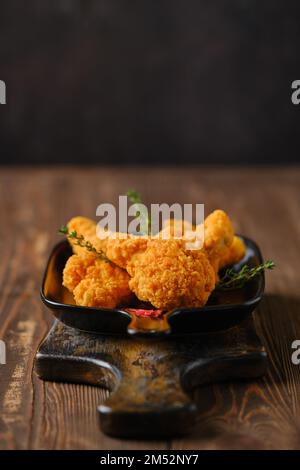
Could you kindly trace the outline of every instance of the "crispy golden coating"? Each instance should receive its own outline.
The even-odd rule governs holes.
[[[95,256],[88,253],[84,256],[79,255],[73,254],[75,255],[70,256],[66,263],[65,267],[63,271],[63,285],[71,292],[73,292],[75,288],[80,282],[86,276],[87,268],[95,263]]]
[[[103,307],[114,308],[120,305],[127,304],[132,294],[129,287],[129,277],[128,273],[120,268],[102,260],[89,253],[84,256],[78,255],[74,255],[69,258],[63,272],[63,284],[74,296],[77,305],[93,307]]]
[[[112,233],[99,228],[93,220],[79,216],[71,219],[67,226],[69,231],[77,231],[78,235],[83,235],[86,241],[89,241],[98,251],[102,250],[109,259],[120,267],[125,269],[127,264],[135,253],[145,250],[147,243],[147,239],[128,234],[118,233]],[[68,238],[73,249],[74,253],[84,256],[88,253],[86,249],[77,245],[76,240]]]
[[[235,235],[232,243],[222,257],[220,258],[219,263],[219,269],[223,269],[222,268],[227,266],[232,265],[242,260],[245,255],[246,251],[246,247],[242,239]]]
[[[203,251],[207,256],[217,274],[219,270],[219,264],[220,260],[224,255],[233,241],[234,231],[230,220],[227,214],[221,210],[215,210],[204,220],[204,242]]]
[[[95,282],[91,279],[84,279],[78,285],[75,289],[73,293],[76,304],[82,306],[88,307],[111,308],[116,308],[117,304],[116,296],[114,291],[103,286],[99,281]]]
[[[215,274],[213,269],[206,256],[200,250],[190,251],[186,251],[183,240],[155,240],[149,241],[145,252],[133,258],[131,262],[127,267],[129,273],[132,277],[128,285],[140,300],[149,302],[157,308],[169,310],[178,307],[202,307],[206,302],[215,285]]]
[[[92,244],[98,251],[103,250],[108,258],[116,264],[109,263],[100,259],[94,254],[89,252],[84,248],[77,245],[74,239],[68,239],[71,245],[75,255],[71,256],[67,262],[63,274],[63,285],[74,294],[76,304],[93,307],[106,307],[111,308],[128,303],[132,293],[129,288],[129,274],[118,266],[125,267],[127,263],[135,252],[139,250],[147,242],[128,235],[125,239],[120,238],[118,234],[113,235],[98,228],[93,220],[83,217],[78,216],[71,219],[68,224],[68,228],[69,232],[76,231],[79,236],[83,235],[84,239]]]
[[[222,257],[227,251],[233,240],[234,232],[231,222],[227,214],[221,210],[216,210],[207,216],[203,224],[201,224],[196,227],[189,222],[173,219],[165,220],[163,229],[157,234],[156,238],[163,239],[163,238],[167,239],[169,235],[172,238],[180,238],[191,243],[195,243],[194,248],[202,248],[204,253],[208,256],[214,266],[216,271],[218,270],[218,259]]]
[[[147,239],[142,237],[137,237],[130,235],[125,239],[119,238],[117,233],[116,235],[118,237],[116,238],[109,237],[106,244],[105,251],[106,256],[112,261],[120,267],[126,269],[128,264],[131,260],[133,256],[144,251],[147,246]]]
[[[165,236],[165,240],[166,239],[170,237],[179,238],[184,238],[184,235],[189,232],[193,230],[195,230],[195,226],[189,222],[185,220],[171,219],[166,219],[163,224],[163,228],[156,236],[156,238],[164,239]]]
[[[94,264],[88,267],[84,278],[75,288],[73,292],[75,301],[77,305],[92,307],[101,307],[114,308],[123,305],[127,305],[132,295],[129,286],[129,276],[127,272],[107,262],[97,259]]]
[[[216,210],[207,217],[202,225],[196,227],[185,221],[171,220],[165,221],[163,230],[152,241],[144,237],[137,237],[132,235],[114,234],[97,229],[95,221],[84,217],[74,217],[68,224],[69,231],[75,230],[94,246],[98,251],[103,250],[112,263],[101,260],[94,254],[75,244],[73,239],[69,240],[75,254],[67,261],[63,275],[63,285],[73,292],[76,303],[82,306],[115,308],[117,306],[128,305],[133,291],[140,300],[149,302],[158,309],[168,310],[179,307],[200,307],[206,304],[209,296],[215,286],[219,270],[226,265],[239,261],[245,255],[245,246],[241,239],[235,237],[231,221],[223,210]],[[198,243],[198,249],[191,249],[187,242]],[[164,234],[171,234],[171,239],[162,239]],[[176,239],[183,235],[182,239]]]
[[[97,227],[96,222],[91,219],[84,217],[78,216],[71,219],[67,225],[69,232],[76,231],[79,236],[82,235],[84,236],[85,240],[89,241],[98,251],[103,250],[104,252],[106,241],[106,237],[100,238],[97,235]],[[68,238],[68,242],[69,241],[75,254],[80,254],[84,256],[88,253],[86,249],[77,245],[76,240]]]
[[[203,225],[196,226],[185,220],[172,219],[168,219],[164,221],[162,230],[156,234],[155,239],[167,240],[168,239],[173,238],[185,241],[185,248],[188,250],[194,250],[203,248],[204,234],[204,229]]]

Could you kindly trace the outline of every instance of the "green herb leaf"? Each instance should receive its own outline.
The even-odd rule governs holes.
[[[142,201],[141,197],[137,191],[133,189],[131,189],[127,191],[126,195],[128,198],[133,204],[138,203],[138,204],[142,203]]]
[[[244,265],[240,271],[236,272],[231,268],[227,269],[223,277],[221,278],[216,286],[216,289],[220,289],[224,290],[229,289],[234,289],[243,287],[246,283],[261,273],[266,270],[271,270],[275,267],[275,263],[271,260],[267,260],[266,262],[259,265],[255,267],[251,268],[247,265]]]
[[[78,235],[76,230],[69,232],[67,226],[63,226],[59,229],[59,233],[66,236],[68,238],[73,239],[75,240],[75,244],[81,247],[86,249],[87,251],[95,253],[99,258],[106,262],[113,264],[112,261],[107,258],[105,254],[102,250],[98,250],[92,245],[90,241],[86,240],[85,239],[83,235]]]
[[[68,228],[65,226],[61,226],[60,230],[59,228],[59,233],[62,234],[67,234],[68,232]]]
[[[131,189],[127,191],[126,195],[130,201],[131,202],[134,204],[143,204],[142,199],[140,195],[136,190],[132,189]],[[147,226],[147,232],[144,233],[146,234],[150,234],[151,232],[151,219],[148,214],[145,221]],[[138,210],[136,213],[136,217],[139,217],[141,214]]]

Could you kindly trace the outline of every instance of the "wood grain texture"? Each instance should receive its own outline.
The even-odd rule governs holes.
[[[244,321],[228,330],[199,335],[173,336],[152,338],[108,335],[89,333],[67,326],[60,321],[56,321],[39,348],[35,360],[35,372],[43,380],[94,385],[106,388],[114,393],[98,408],[101,428],[106,434],[114,437],[159,439],[190,434],[196,422],[198,410],[191,396],[192,392],[201,385],[212,383],[219,383],[231,379],[237,380],[261,377],[265,374],[267,365],[267,356],[255,331],[251,313]]]
[[[300,338],[299,254],[300,216],[299,200],[300,170],[296,168],[259,169],[219,168],[128,168],[110,167],[86,169],[61,167],[36,169],[26,168],[0,169],[0,256],[0,338],[7,343],[7,365],[0,365],[0,449],[50,449],[61,448],[76,449],[195,448],[199,449],[258,448],[300,449],[300,367],[291,363],[291,342]],[[118,195],[123,193],[130,187],[134,187],[144,195],[145,202],[205,202],[206,213],[219,206],[228,211],[235,223],[236,230],[255,240],[262,250],[264,257],[274,259],[278,268],[266,278],[266,296],[256,315],[257,328],[270,357],[268,372],[264,378],[256,381],[224,384],[199,389],[196,394],[199,409],[198,426],[192,435],[183,439],[171,441],[123,441],[106,437],[99,430],[95,408],[104,399],[106,391],[88,386],[42,383],[32,372],[34,353],[53,320],[41,303],[39,293],[42,272],[51,247],[58,239],[57,228],[73,215],[79,214],[94,217],[97,205],[103,201],[116,203]]]

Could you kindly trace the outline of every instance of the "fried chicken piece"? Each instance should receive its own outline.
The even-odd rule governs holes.
[[[127,266],[127,270],[132,277],[129,282],[129,286],[140,300],[149,302],[158,309],[168,310],[179,307],[201,307],[206,303],[210,294],[214,288],[215,284],[215,274],[213,269],[205,254],[199,250],[191,251],[186,251],[184,241],[171,239],[172,240],[152,240],[148,241],[147,248],[145,252],[133,257],[131,261]]]
[[[141,237],[130,237],[125,240],[108,239],[106,247],[106,255],[112,260],[127,270],[132,278],[129,283],[130,288],[140,300],[149,302],[157,308],[166,309],[174,308],[179,306],[200,307],[205,304],[216,283],[221,260],[232,244],[234,233],[230,219],[224,211],[216,210],[206,218],[204,224],[196,227],[186,221],[170,220],[165,222],[164,228],[157,236],[158,240],[149,241]],[[168,240],[162,240],[162,233],[167,230],[172,237],[183,236],[181,240],[174,239]],[[197,241],[202,250],[198,249],[189,250],[186,241],[193,242]],[[205,237],[203,243],[203,232]]]
[[[93,220],[79,216],[71,219],[67,225],[69,232],[70,232],[75,230],[79,236],[83,235],[86,241],[89,241],[98,251],[102,250],[109,259],[120,267],[125,269],[127,264],[135,253],[145,250],[147,245],[147,239],[145,238],[119,232],[113,233],[100,228]],[[77,245],[76,240],[68,238],[69,241],[73,249],[74,253],[85,256],[88,251],[84,248]]]
[[[235,235],[232,243],[222,257],[220,258],[219,263],[219,269],[221,269],[227,266],[232,265],[239,262],[244,257],[246,252],[246,248],[245,244],[242,239]]]
[[[123,305],[128,303],[132,294],[129,287],[129,276],[127,272],[112,264],[96,257],[96,256],[87,252],[84,256],[75,254],[69,258],[63,272],[63,284],[69,291],[73,293],[76,304],[91,307],[100,307],[115,308],[116,306]]]
[[[147,246],[147,238],[143,238],[142,236],[137,236],[129,235],[124,239],[119,237],[119,235],[117,232],[116,238],[108,237],[105,248],[105,254],[112,262],[116,264],[123,269],[127,268],[128,263],[130,263],[133,256],[138,254],[144,252]]]
[[[213,267],[217,276],[219,269],[220,260],[227,252],[233,241],[234,235],[234,231],[229,217],[223,210],[216,210],[207,216],[204,222],[204,242],[203,251],[207,256]]]
[[[129,279],[129,275],[124,269],[135,253],[146,250],[147,240],[140,237],[135,237],[129,234],[111,233],[102,229],[92,220],[85,217],[78,216],[71,219],[67,225],[69,232],[76,231],[79,236],[83,236],[85,240],[90,242],[98,251],[103,251],[112,262],[111,264],[96,257],[96,255],[77,245],[75,240],[71,238],[68,239],[75,254],[67,260],[63,275],[63,285],[69,289],[73,294],[77,305],[95,307],[99,306],[113,308],[127,303],[132,295],[128,285]]]
[[[83,235],[86,241],[89,241],[98,251],[105,250],[106,240],[107,236],[104,229],[102,233],[97,227],[96,222],[91,219],[82,216],[78,216],[73,218],[69,221],[67,225],[69,232],[76,231],[79,236]],[[88,252],[85,248],[80,246],[76,244],[76,239],[68,238],[69,243],[70,243],[75,254],[81,254],[85,256]]]
[[[63,284],[72,294],[76,286],[82,281],[86,275],[87,268],[95,263],[95,256],[88,253],[84,256],[75,254],[69,257],[64,268],[63,273]]]
[[[219,265],[221,259],[227,255],[229,248],[233,242],[234,232],[231,222],[227,214],[221,210],[216,210],[207,216],[203,224],[200,224],[196,227],[186,221],[170,219],[165,221],[163,230],[158,234],[156,238],[167,238],[169,234],[172,237],[179,237],[186,242],[186,249],[196,250],[201,249],[207,256],[214,268],[216,276],[220,268]]]
[[[66,266],[64,274],[64,285],[73,292],[75,300],[78,305],[113,308],[128,302],[132,290],[140,300],[149,302],[158,309],[168,310],[178,307],[200,307],[204,305],[215,286],[218,271],[224,263],[241,255],[242,247],[240,243],[234,240],[234,234],[230,219],[224,211],[216,210],[205,219],[204,224],[195,227],[185,221],[167,221],[163,230],[171,229],[171,237],[184,233],[183,239],[161,239],[162,231],[153,241],[143,237],[105,232],[101,233],[101,238],[97,237],[95,221],[82,217],[76,217],[69,222],[68,227],[69,231],[75,230],[99,250],[103,250],[107,257],[115,264],[111,264],[97,258],[91,261],[91,254],[71,241],[74,251],[79,254],[80,259],[71,257]],[[195,240],[195,236],[200,239],[202,249],[188,249],[186,241]],[[131,280],[126,271],[119,268],[125,268],[131,276]],[[205,236],[203,243],[203,231]]]
[[[164,221],[162,230],[156,234],[155,239],[159,239],[166,240],[172,238],[183,240],[185,241],[185,248],[188,250],[198,250],[203,247],[204,237],[204,229],[203,225],[196,226],[185,220],[173,219],[168,219]]]
[[[106,289],[99,281],[95,282],[91,279],[83,279],[80,283],[75,289],[73,293],[76,304],[80,306],[90,307],[107,308],[116,308],[118,303],[116,299],[115,292],[110,289]]]
[[[128,305],[132,296],[132,293],[129,287],[129,276],[127,272],[109,263],[102,260],[96,259],[95,263],[87,268],[85,277],[74,289],[73,294],[77,305],[92,307],[100,307],[113,308],[124,305]]]
[[[163,229],[159,232],[158,233],[155,238],[163,239],[167,239],[170,237],[179,238],[184,238],[184,235],[189,232],[193,230],[195,230],[195,226],[188,221],[184,220],[176,219],[166,219],[163,223]]]
[[[97,259],[94,253],[90,253],[83,247],[78,246],[75,239],[67,238],[75,254],[68,259],[63,272],[63,284],[74,296],[77,305],[109,307],[114,308],[117,304],[122,302],[124,292],[126,297],[130,293],[128,285],[129,277],[126,272],[121,275],[126,278],[127,284],[127,290],[122,288],[116,290],[112,296],[111,289],[112,283],[119,278],[118,268],[110,266],[107,262]],[[79,236],[83,235],[85,240],[90,242],[98,251],[103,250],[106,238],[102,239],[97,236],[97,227],[95,221],[85,217],[78,216],[71,219],[67,225],[69,232],[76,231]],[[100,274],[97,278],[96,274]]]

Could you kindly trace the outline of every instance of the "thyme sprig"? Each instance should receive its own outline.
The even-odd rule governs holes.
[[[127,191],[126,195],[130,201],[131,202],[134,204],[143,204],[142,199],[140,195],[136,190],[132,189],[131,189]],[[151,233],[151,219],[149,216],[149,212],[146,218],[146,222],[147,230],[148,234]],[[141,215],[140,211],[137,211],[136,213],[136,217],[138,217]]]
[[[77,245],[81,247],[86,249],[86,250],[95,254],[102,260],[107,262],[112,263],[111,260],[108,259],[105,254],[102,250],[98,250],[94,247],[90,241],[86,240],[84,236],[83,235],[79,235],[76,230],[74,230],[70,232],[66,226],[61,226],[60,230],[59,228],[59,233],[66,236],[68,238],[75,240],[75,245]]]
[[[241,288],[249,281],[266,270],[271,270],[275,267],[275,263],[271,260],[267,260],[267,261],[252,268],[247,265],[244,265],[241,270],[237,272],[233,268],[228,268],[225,273],[216,286],[216,289],[223,289],[221,290]]]
[[[126,195],[130,201],[134,204],[142,204],[142,200],[140,195],[136,190],[132,189],[131,189],[127,191]]]

